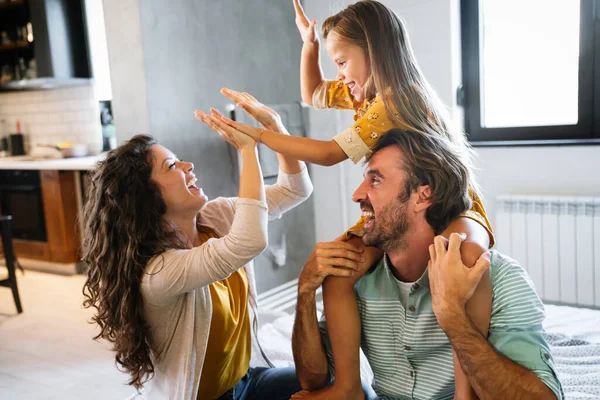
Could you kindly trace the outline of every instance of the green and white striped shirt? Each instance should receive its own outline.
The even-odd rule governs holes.
[[[358,281],[355,288],[360,313],[362,334],[361,346],[374,373],[373,387],[379,397],[386,399],[452,399],[454,394],[454,372],[451,345],[446,335],[438,324],[432,309],[427,270],[411,287],[406,308],[400,300],[400,291],[385,256],[380,263]],[[556,376],[553,360],[545,338],[542,323],[545,317],[544,308],[526,271],[516,261],[492,250],[491,263],[491,272],[493,304],[488,341],[502,354],[535,373],[556,395],[559,400],[563,398],[561,386]],[[333,361],[325,320],[320,320],[320,326],[330,364],[333,369]]]

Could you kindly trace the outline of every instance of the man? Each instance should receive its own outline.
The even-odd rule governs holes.
[[[562,399],[562,389],[554,371],[552,358],[543,334],[544,309],[525,270],[515,261],[495,251],[484,254],[470,269],[461,262],[459,250],[463,237],[453,234],[448,241],[434,233],[468,208],[468,170],[461,157],[446,139],[393,129],[381,139],[369,160],[364,180],[352,197],[371,220],[365,227],[364,244],[377,247],[385,252],[383,259],[358,280],[355,289],[359,307],[362,333],[361,345],[374,372],[374,389],[378,396],[389,398],[454,398],[453,347],[472,387],[480,398],[523,399]],[[331,351],[325,321],[317,322],[315,307],[315,291],[327,275],[349,275],[348,269],[355,269],[360,258],[347,242],[318,243],[316,253],[307,264],[300,277],[297,313],[292,342],[298,377],[304,388],[325,387],[333,374]],[[488,338],[484,337],[467,316],[465,306],[483,275],[490,266],[493,295],[492,312]],[[439,170],[444,178],[441,184]]]

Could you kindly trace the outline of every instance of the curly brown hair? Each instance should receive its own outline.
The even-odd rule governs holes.
[[[175,227],[168,224],[163,218],[166,211],[166,205],[162,198],[158,185],[151,180],[153,162],[152,147],[156,142],[151,136],[137,135],[110,152],[91,174],[91,183],[83,213],[84,225],[83,260],[89,267],[87,279],[83,289],[85,300],[83,304],[85,308],[94,307],[97,311],[91,322],[99,325],[101,331],[94,339],[102,338],[112,343],[117,367],[131,375],[131,380],[127,383],[138,389],[154,374],[152,343],[148,324],[143,317],[143,300],[140,288],[145,266],[149,260],[170,248],[186,248],[185,242]]]

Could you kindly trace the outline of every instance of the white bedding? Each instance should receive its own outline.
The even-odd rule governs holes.
[[[551,346],[557,368],[557,372],[565,393],[566,399],[600,399],[600,310],[590,310],[564,306],[546,305],[547,317],[544,325],[548,333],[548,341]],[[259,333],[260,341],[266,353],[277,367],[293,366],[293,359],[291,349],[291,337],[293,322],[293,315],[260,310],[261,326]],[[362,353],[361,354],[361,374],[366,381],[370,381],[372,373]],[[264,361],[258,356],[261,352],[253,351],[251,364],[254,366],[265,365]]]
[[[548,335],[547,339],[551,347],[559,378],[562,384],[567,399],[600,399],[600,310],[583,309],[565,306],[546,305],[547,317],[544,325]]]

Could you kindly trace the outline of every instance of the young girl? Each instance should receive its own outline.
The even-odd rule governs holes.
[[[348,158],[356,163],[368,154],[380,137],[393,128],[416,131],[426,135],[444,135],[462,151],[466,165],[471,165],[470,149],[463,132],[452,127],[446,110],[419,70],[402,23],[396,15],[382,4],[371,0],[360,1],[324,21],[322,28],[327,53],[338,68],[337,81],[323,80],[319,59],[320,43],[315,31],[316,21],[309,21],[298,1],[294,0],[297,25],[303,40],[301,63],[301,88],[303,101],[317,108],[354,109],[354,124],[328,141],[282,135],[269,129],[258,129],[222,118],[226,122],[274,150],[298,159],[322,165],[334,165]],[[325,311],[335,364],[335,383],[326,389],[302,395],[303,398],[343,399],[362,398],[359,362],[360,324],[353,285],[382,254],[375,249],[369,249],[361,272],[352,278],[328,277],[323,286]],[[474,180],[471,184],[472,209],[450,224],[442,234],[447,237],[453,232],[465,232],[469,238],[461,250],[466,265],[473,265],[479,256],[494,244],[492,232]],[[469,314],[482,333],[487,336],[491,307],[491,288],[488,275],[480,284],[475,294],[468,304]],[[224,94],[235,101],[260,122],[261,114],[259,103],[249,95],[226,90]],[[455,356],[455,385],[457,398],[476,398]],[[359,243],[363,224],[362,220],[346,232],[346,240]],[[304,389],[315,389],[304,384]]]

